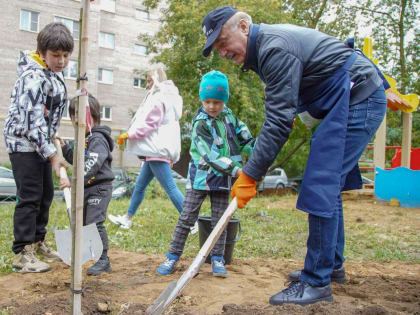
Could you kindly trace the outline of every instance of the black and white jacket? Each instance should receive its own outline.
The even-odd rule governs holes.
[[[53,138],[59,127],[60,122],[67,100],[67,93],[64,80],[62,73],[56,73],[50,70],[43,65],[39,55],[33,52],[29,54],[21,52],[18,64],[17,71],[18,78],[13,89],[11,96],[11,104],[9,108],[3,131],[7,153],[22,152],[38,152],[45,160],[56,153],[56,149],[54,145]]]

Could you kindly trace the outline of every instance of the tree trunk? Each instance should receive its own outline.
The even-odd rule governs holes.
[[[328,0],[323,0],[319,10],[316,15],[312,20],[312,22],[310,27],[314,29],[315,29],[327,6],[327,4]]]
[[[406,70],[405,51],[404,44],[405,36],[404,21],[405,13],[407,5],[407,0],[401,0],[401,6],[400,17],[398,26],[399,30],[399,40],[400,60],[401,82],[400,92],[403,94],[406,94],[406,80],[407,80],[406,76],[407,76]]]

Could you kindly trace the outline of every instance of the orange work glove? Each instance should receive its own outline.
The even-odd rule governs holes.
[[[256,194],[256,181],[242,172],[236,181],[232,188],[231,195],[233,199],[236,195],[238,206],[239,208],[243,208],[249,200],[251,200]]]
[[[118,142],[119,146],[123,146],[123,145],[128,137],[128,133],[122,133],[118,138]]]

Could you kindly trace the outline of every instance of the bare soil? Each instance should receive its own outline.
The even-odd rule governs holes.
[[[345,284],[332,284],[334,303],[320,303],[304,307],[293,305],[273,307],[268,304],[269,297],[283,289],[289,272],[302,267],[302,261],[282,259],[240,259],[234,258],[231,265],[227,265],[228,277],[224,279],[212,277],[210,264],[204,264],[199,273],[187,286],[166,312],[170,314],[334,314],[420,314],[420,264],[400,262],[385,263],[349,261],[345,263],[348,280]],[[99,276],[84,277],[83,284],[85,291],[82,300],[82,314],[101,314],[98,307],[101,303],[109,309],[108,314],[144,314],[147,307],[153,302],[172,280],[177,280],[188,267],[193,259],[183,258],[178,265],[175,273],[166,277],[156,275],[155,270],[162,261],[162,255],[147,255],[136,252],[127,252],[120,249],[111,249],[110,254],[113,271]],[[51,271],[41,274],[23,274],[15,273],[0,277],[0,309],[7,309],[10,314],[48,314],[70,314],[70,286],[71,270],[62,263],[53,263]],[[354,220],[361,216],[356,212],[371,207],[372,202],[365,202],[359,197],[355,200],[345,200],[345,209],[350,209],[348,217]],[[364,217],[366,221],[377,220],[378,225],[390,219],[384,214],[389,211],[389,206],[384,206],[382,215]],[[375,209],[381,212],[381,205],[375,205]],[[91,264],[85,264],[84,270]]]

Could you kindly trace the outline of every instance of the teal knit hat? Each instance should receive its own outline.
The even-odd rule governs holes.
[[[207,99],[216,99],[224,102],[225,104],[229,98],[229,89],[228,80],[225,74],[215,70],[213,70],[203,75],[201,80],[199,93],[200,95],[200,99],[203,101]]]

